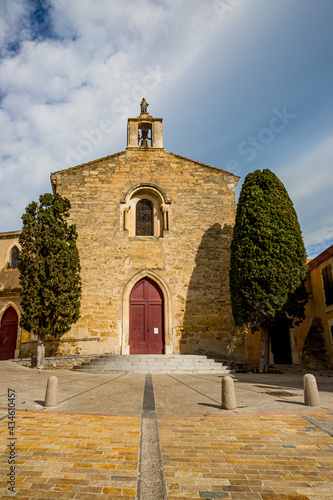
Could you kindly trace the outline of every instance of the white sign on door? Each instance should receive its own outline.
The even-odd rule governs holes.
[[[158,334],[159,333],[159,329],[158,328],[154,328],[154,334]]]

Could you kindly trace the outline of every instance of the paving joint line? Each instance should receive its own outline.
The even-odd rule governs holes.
[[[42,389],[40,390],[45,389],[45,385],[44,380],[39,387],[25,388],[24,389],[25,393],[31,392],[36,390],[37,389],[41,388]],[[63,386],[68,384],[73,385],[73,380],[71,379],[62,379],[61,384]],[[88,378],[75,379],[75,383],[81,382],[82,381],[87,382],[85,381],[93,379],[93,376],[92,376]],[[111,381],[109,379],[108,381],[104,382],[103,383],[88,390],[98,387],[107,383]],[[53,371],[52,372],[53,375],[57,376],[56,370],[48,370],[49,372]],[[6,397],[8,393],[2,393],[4,394],[0,394],[0,397]],[[46,371],[42,370],[36,373],[46,373]],[[50,374],[51,377],[51,372]],[[103,374],[106,375],[108,374]],[[118,378],[120,377],[115,377]]]
[[[121,375],[112,379],[102,383],[98,385],[81,392],[70,397],[65,399],[58,402],[58,405],[65,402],[75,398],[81,395],[96,389],[97,388],[112,382],[124,376],[126,374],[121,374]],[[47,408],[43,408],[42,411],[46,409]]]
[[[328,434],[332,437],[333,437],[333,430],[329,428],[323,424],[317,421],[311,417],[310,416],[301,414],[302,415],[298,415],[308,422],[314,425],[320,429],[324,432]]]
[[[166,486],[162,456],[162,452],[155,402],[152,375],[146,374],[143,402],[141,417],[140,442],[136,500],[167,500]]]
[[[182,384],[201,395],[213,401],[219,405],[221,404],[221,402],[214,399],[201,392],[196,389],[195,389],[187,384],[179,380],[171,375],[168,374],[169,377],[178,382],[181,384]]]

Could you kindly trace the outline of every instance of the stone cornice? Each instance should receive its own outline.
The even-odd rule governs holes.
[[[0,233],[0,239],[5,239],[18,238],[20,236],[21,232],[21,230],[16,231],[4,232]]]

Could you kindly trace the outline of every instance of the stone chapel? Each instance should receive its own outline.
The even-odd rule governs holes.
[[[76,223],[81,266],[82,285],[81,315],[79,320],[60,341],[46,340],[46,355],[91,354],[201,354],[243,361],[245,357],[245,339],[235,342],[235,326],[232,315],[229,288],[229,251],[235,217],[235,186],[240,178],[224,170],[165,151],[163,144],[163,132],[162,119],[151,116],[141,102],[141,115],[128,119],[126,150],[100,159],[52,173],[51,178],[53,192],[68,198],[71,203],[70,222]],[[35,348],[33,336],[21,331],[21,341],[16,345],[21,357],[30,355]]]

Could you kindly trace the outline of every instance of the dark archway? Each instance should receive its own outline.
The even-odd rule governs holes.
[[[0,360],[14,359],[15,354],[16,344],[17,338],[18,320],[18,316],[14,308],[10,306],[5,312],[2,318],[1,324],[0,335]]]
[[[157,284],[148,278],[144,278],[134,285],[130,297],[130,305],[129,338],[130,354],[164,354],[164,306],[163,295]]]
[[[289,327],[290,327],[290,321],[287,319],[280,319],[277,323],[270,328],[271,348],[274,358],[274,364],[291,364],[292,362],[291,349]]]

